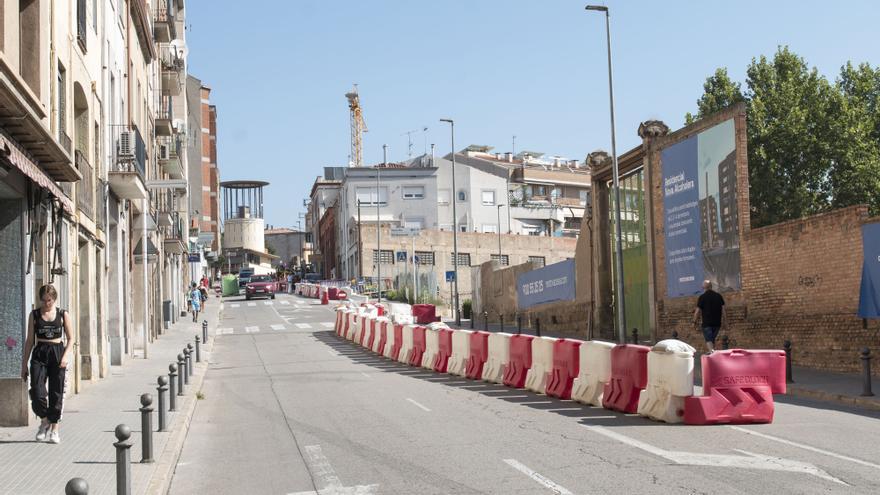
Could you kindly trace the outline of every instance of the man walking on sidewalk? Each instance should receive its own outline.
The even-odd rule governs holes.
[[[725,302],[722,296],[718,293],[712,290],[712,282],[708,280],[704,280],[703,285],[704,292],[698,299],[693,319],[695,325],[697,325],[700,318],[702,319],[701,329],[705,340],[708,353],[711,354],[715,349],[715,341],[722,325],[724,316],[724,308]]]

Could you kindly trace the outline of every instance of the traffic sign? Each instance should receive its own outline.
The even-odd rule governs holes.
[[[455,279],[455,271],[446,271],[445,274],[446,282],[453,282]]]
[[[416,264],[420,264],[420,257],[417,255],[415,255],[414,258],[414,263]]]
[[[407,260],[407,252],[405,251],[397,251],[396,254],[396,261],[399,262],[406,262]]]
[[[201,258],[199,253],[190,253],[188,256],[188,261],[191,262],[198,262],[202,259]]]

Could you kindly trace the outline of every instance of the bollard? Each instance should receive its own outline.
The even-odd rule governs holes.
[[[536,317],[535,322],[536,332],[536,336],[540,337],[541,335],[540,323],[540,319]]]
[[[171,363],[169,366],[169,372],[168,376],[169,386],[169,412],[176,411],[176,398],[177,394],[176,387],[177,368],[177,364]]]
[[[159,375],[157,381],[158,385],[157,389],[158,401],[158,424],[157,431],[162,432],[166,431],[166,412],[165,401],[166,403],[165,394],[169,388],[167,386],[168,380],[164,375]]]
[[[638,334],[638,329],[634,327],[632,331],[632,344],[637,344],[639,343]]]
[[[80,478],[71,478],[65,486],[65,495],[88,495],[89,488],[88,484],[84,479]]]
[[[522,330],[522,316],[521,314],[517,314],[517,335],[520,335]]]
[[[116,479],[117,495],[131,495],[130,449],[131,445],[128,441],[131,435],[131,431],[129,427],[123,424],[119,424],[115,429],[114,433],[118,441],[113,444],[116,449]]]
[[[186,374],[185,368],[186,364],[183,353],[177,355],[178,361],[177,367],[178,371],[178,388],[177,395],[182,396],[185,394],[184,383],[185,385],[184,378]]]
[[[188,343],[186,347],[187,351],[188,351],[186,355],[188,359],[187,360],[187,372],[189,377],[192,377],[194,368],[193,363],[193,355],[194,349],[192,343]]]
[[[729,338],[727,335],[723,335],[721,339],[721,344],[722,350],[728,350],[729,348]]]
[[[486,311],[483,312],[484,322],[484,331],[488,331],[488,312]]]
[[[470,316],[470,328],[472,331],[475,327],[475,325],[476,315],[472,312]]]
[[[207,343],[208,337],[207,332],[208,328],[208,324],[207,320],[203,320],[202,325],[202,341],[203,343]]]
[[[679,336],[678,337],[678,332],[674,330],[671,335],[672,339],[676,339],[677,340]]]
[[[871,369],[870,362],[872,358],[870,349],[866,347],[861,350],[861,357],[864,375],[863,378],[863,391],[860,396],[873,396],[871,380]]]
[[[791,343],[789,340],[785,340],[783,345],[785,353],[786,363],[785,362],[786,379],[786,383],[794,383],[792,375],[791,354]]]
[[[185,347],[183,350],[184,359],[185,363],[184,384],[189,386],[189,379],[191,375],[192,361],[191,357],[191,353],[189,349]]]
[[[153,408],[151,407],[153,400],[150,394],[146,393],[141,395],[140,400],[142,407],[139,409],[141,413],[141,427],[142,449],[142,456],[141,463],[153,463],[152,446],[152,416]]]
[[[197,334],[195,337],[195,347],[196,363],[201,362],[200,353],[200,338]]]
[[[500,331],[503,332],[505,331],[504,322],[504,317],[502,313],[499,313]]]

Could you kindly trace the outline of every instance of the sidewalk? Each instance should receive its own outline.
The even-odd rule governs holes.
[[[71,478],[80,477],[88,482],[91,494],[116,493],[114,429],[121,422],[131,427],[130,448],[132,494],[164,493],[172,475],[196,401],[196,392],[201,386],[220,313],[221,298],[212,296],[202,317],[209,322],[209,343],[201,349],[202,363],[194,363],[193,375],[183,397],[177,396],[177,412],[167,415],[167,432],[157,432],[157,379],[160,374],[167,375],[169,364],[177,361],[176,355],[198,334],[201,339],[201,322],[195,324],[185,316],[152,343],[149,349],[149,359],[129,358],[122,367],[110,367],[110,376],[93,384],[85,383],[81,394],[68,393],[65,400],[63,419],[61,425],[61,443],[57,445],[34,441],[37,426],[9,428],[0,428],[0,463],[3,467],[3,478],[0,482],[0,494],[32,495],[63,494],[65,485]],[[141,464],[141,441],[140,396],[143,392],[153,395],[153,463]]]
[[[880,378],[874,376],[873,385],[875,396],[869,397],[862,397],[862,374],[836,373],[794,366],[792,372],[794,383],[788,384],[786,396],[816,400],[824,402],[841,404],[847,406],[880,411]],[[583,335],[562,334],[542,331],[541,336],[562,338],[561,337],[584,339]],[[700,370],[700,360],[695,359],[695,380],[697,385],[701,385]],[[506,323],[503,331],[510,333],[516,333],[516,323]],[[500,325],[496,323],[489,323],[488,329],[491,333],[501,331]],[[462,319],[461,329],[470,329],[471,321]],[[474,330],[483,330],[483,321],[476,321]],[[522,334],[534,335],[533,329],[523,328]],[[444,318],[444,322],[451,326],[455,326],[453,320]]]

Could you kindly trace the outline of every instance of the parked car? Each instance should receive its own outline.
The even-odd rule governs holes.
[[[270,275],[252,275],[245,287],[245,294],[247,301],[255,297],[266,297],[271,299],[275,299],[275,295],[278,290],[278,283]]]

